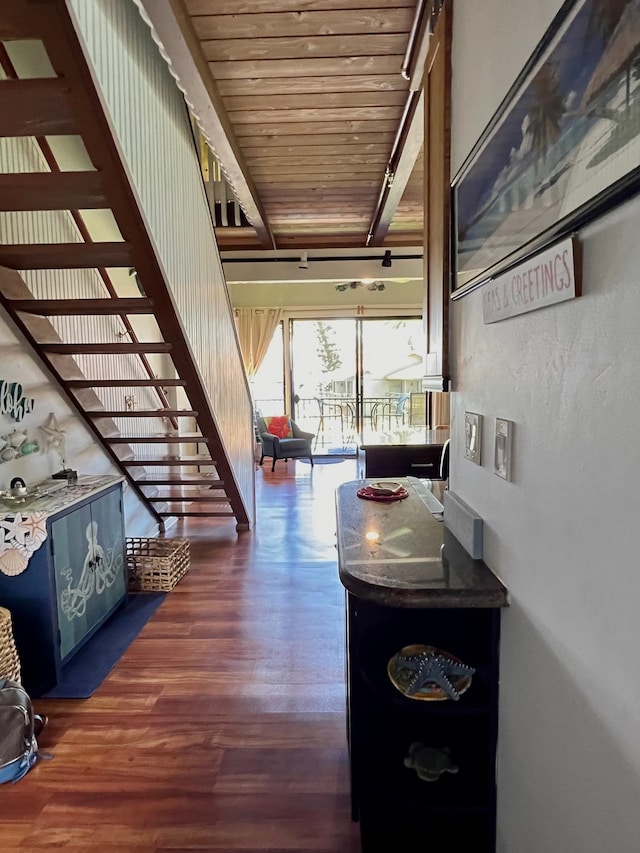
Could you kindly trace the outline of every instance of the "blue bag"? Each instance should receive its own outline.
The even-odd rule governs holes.
[[[31,698],[20,684],[5,678],[0,678],[0,783],[15,782],[22,778],[38,760],[38,746],[35,734],[37,723],[42,723],[42,719],[34,714]]]

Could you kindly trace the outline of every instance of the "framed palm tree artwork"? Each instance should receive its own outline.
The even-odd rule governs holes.
[[[458,298],[551,243],[579,229],[589,221],[640,190],[640,0],[567,0],[463,165],[452,184],[453,299]]]

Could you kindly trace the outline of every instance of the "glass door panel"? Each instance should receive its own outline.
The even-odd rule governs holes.
[[[356,319],[291,320],[291,354],[293,417],[300,426],[316,435],[314,452],[320,454],[355,454],[358,444],[356,403],[359,389],[356,362]]]
[[[361,319],[362,383],[362,394],[360,404],[362,443],[406,443],[423,436],[427,421],[427,395],[422,390],[422,378],[425,373],[423,354],[425,347],[423,320],[417,318],[396,318],[392,319]]]

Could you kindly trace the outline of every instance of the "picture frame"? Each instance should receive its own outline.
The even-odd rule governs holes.
[[[452,298],[457,299],[554,241],[564,237],[640,190],[640,0],[566,0],[526,65],[452,182]]]

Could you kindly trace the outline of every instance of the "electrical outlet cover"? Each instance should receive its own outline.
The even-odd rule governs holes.
[[[465,458],[479,465],[481,464],[482,423],[482,416],[478,414],[470,412],[465,412]]]
[[[496,420],[495,439],[494,460],[494,473],[505,480],[511,480],[512,456],[513,428],[513,422],[498,417]]]

